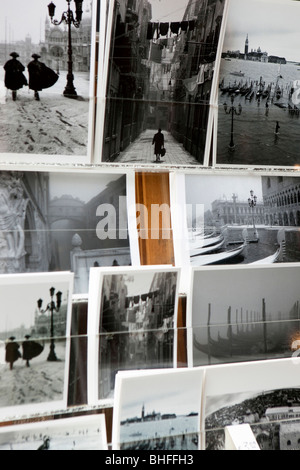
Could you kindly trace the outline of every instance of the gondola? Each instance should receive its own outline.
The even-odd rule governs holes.
[[[215,244],[202,248],[202,247],[190,250],[190,257],[193,257],[206,254],[209,253],[220,250],[223,246],[225,242],[225,239],[224,239],[219,242]]]
[[[206,239],[201,238],[190,240],[190,249],[199,249],[214,245],[224,240],[224,236],[222,234],[215,237],[206,238]]]
[[[214,264],[228,260],[238,256],[242,254],[244,250],[247,245],[247,242],[245,242],[237,248],[219,253],[210,254],[195,256],[190,258],[191,265],[194,266],[202,266]]]

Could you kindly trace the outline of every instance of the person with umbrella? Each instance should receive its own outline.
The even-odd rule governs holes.
[[[23,87],[28,85],[27,80],[24,74],[25,68],[22,63],[18,59],[19,55],[17,52],[13,52],[9,55],[13,58],[6,62],[4,66],[5,74],[4,82],[6,88],[12,91],[12,98],[15,102],[17,98],[17,91]]]
[[[43,63],[38,60],[42,57],[36,53],[32,55],[33,60],[27,65],[29,76],[29,88],[34,91],[35,100],[40,101],[39,92],[43,90],[43,89],[52,87],[57,81],[59,77],[58,74],[48,67]]]

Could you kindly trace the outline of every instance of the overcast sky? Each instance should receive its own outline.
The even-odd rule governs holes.
[[[78,198],[83,202],[89,202],[94,197],[100,194],[107,186],[111,182],[121,178],[123,174],[117,174],[93,173],[89,172],[85,173],[77,173],[79,172],[68,173],[50,172],[49,187],[51,201],[54,197],[60,197],[64,195],[70,195]]]
[[[250,196],[250,191],[253,190],[259,201],[262,202],[262,193],[261,178],[260,176],[232,175],[221,175],[187,175],[185,180],[186,194],[186,204],[204,204],[204,211],[211,210],[211,203],[218,199],[226,199],[232,201],[233,194],[238,195],[238,201],[243,202],[247,201]]]
[[[195,282],[193,292],[193,324],[207,324],[208,312],[208,304],[211,303],[212,311],[211,319],[212,323],[227,321],[227,309],[231,305],[233,318],[235,318],[236,309],[243,309],[243,311],[262,312],[262,299],[264,298],[266,302],[266,310],[267,314],[274,314],[275,319],[278,319],[278,313],[287,314],[290,310],[295,302],[300,300],[299,283],[299,267],[295,265],[291,267],[277,266],[273,266],[269,268],[256,268],[251,269],[243,268],[209,270],[202,270],[195,273]]]
[[[133,282],[128,282],[128,278],[126,283],[128,290],[128,295],[131,296],[140,295],[148,293],[150,290],[151,284],[153,280],[154,276],[154,272],[146,272],[148,271],[142,272],[141,270],[141,272],[134,274],[133,277]],[[130,273],[129,274],[129,279],[131,279],[132,277]]]
[[[121,420],[141,416],[142,407],[145,406],[145,414],[149,414],[155,411],[163,414],[170,413],[174,413],[178,415],[194,412],[200,412],[201,389],[201,373],[195,370],[185,371],[181,373],[171,373],[140,376],[133,379],[124,380],[121,392]]]
[[[4,42],[6,37],[7,42],[11,42],[25,39],[28,34],[30,35],[34,44],[37,44],[45,39],[44,30],[45,32],[45,21],[48,17],[48,5],[51,0],[28,0],[27,2],[23,0],[1,0],[0,31],[0,41]],[[67,10],[67,4],[66,0],[54,0],[56,7],[56,19],[60,19],[63,12]],[[84,0],[83,9],[85,14],[85,5],[89,4],[91,0]],[[75,10],[75,6],[74,2],[71,2],[72,10]]]
[[[300,61],[300,30],[299,26],[300,16],[300,2],[291,0],[230,0],[230,6],[223,50],[237,50],[244,51],[246,37],[249,33],[249,50],[254,50],[260,47],[263,52],[266,51],[270,55],[282,56],[291,61]]]
[[[188,0],[150,0],[152,7],[152,21],[163,22],[182,21],[186,8],[188,4]]]
[[[44,39],[45,21],[48,16],[48,5],[51,0],[30,0],[26,2],[23,0],[10,0],[6,1],[2,0],[1,3],[0,29],[0,42],[5,42],[5,37],[8,42],[23,40],[29,34],[32,38],[33,43],[37,44]],[[167,22],[176,21],[181,21],[185,11],[188,0],[151,0],[153,11],[153,21]],[[67,4],[66,0],[55,0],[56,10],[56,19],[60,19],[62,14],[67,8]],[[91,0],[84,0],[83,7],[84,13]],[[72,9],[75,9],[74,2],[71,2]]]
[[[56,292],[60,291],[63,292],[62,302],[64,303],[67,298],[69,285],[68,283],[60,281],[55,281],[53,276],[53,280],[37,283],[37,279],[31,283],[22,284],[22,281],[15,284],[9,285],[4,282],[4,285],[0,285],[1,310],[0,319],[0,332],[6,333],[5,332],[24,325],[27,329],[33,325],[35,312],[37,308],[37,300],[41,298],[44,302],[42,308],[46,308],[48,303],[50,302],[50,288],[55,286]]]

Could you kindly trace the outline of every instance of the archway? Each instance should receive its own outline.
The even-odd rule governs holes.
[[[79,233],[82,239],[85,235],[85,226],[83,222],[79,222],[74,219],[63,218],[53,222],[51,225],[51,270],[56,270],[69,271],[71,268],[70,253],[72,249],[72,239],[75,234]]]
[[[289,226],[289,222],[288,215],[289,214],[285,213],[283,215],[283,225],[285,226]]]
[[[290,226],[294,226],[296,225],[295,218],[293,213],[292,211],[289,215],[289,224]]]

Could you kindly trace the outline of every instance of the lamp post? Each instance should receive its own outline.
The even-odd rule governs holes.
[[[253,226],[254,230],[254,234],[257,238],[258,240],[258,232],[257,232],[255,224],[254,209],[256,207],[257,203],[257,196],[255,195],[253,190],[250,191],[250,197],[248,198],[248,202],[250,209],[251,207],[252,217]]]
[[[235,146],[233,137],[234,123],[234,115],[238,115],[237,116],[241,115],[242,111],[242,107],[240,103],[239,104],[237,108],[234,105],[234,96],[232,93],[231,98],[231,106],[228,108],[227,102],[223,104],[225,113],[229,115],[231,114],[231,138],[229,146],[229,150],[233,151],[235,150]]]
[[[64,22],[68,25],[68,66],[67,83],[64,92],[64,96],[71,98],[77,98],[78,95],[74,86],[73,63],[72,39],[71,30],[72,25],[77,28],[79,28],[81,23],[83,11],[82,8],[83,0],[74,0],[76,8],[75,17],[73,12],[70,7],[71,0],[66,0],[68,5],[67,11],[63,12],[62,16],[60,21],[54,19],[56,5],[52,2],[48,5],[48,9],[49,15],[51,19],[51,23],[57,26]]]
[[[53,288],[50,288],[50,298],[51,298],[50,302],[47,306],[46,309],[42,310],[43,299],[40,299],[37,301],[38,309],[40,313],[45,313],[50,310],[51,318],[50,334],[51,338],[50,347],[50,351],[47,360],[50,362],[55,362],[58,360],[55,353],[54,330],[54,312],[59,312],[61,305],[62,296],[62,292],[57,292],[56,297],[56,304],[54,300],[53,300],[55,292],[55,288],[51,287]]]

